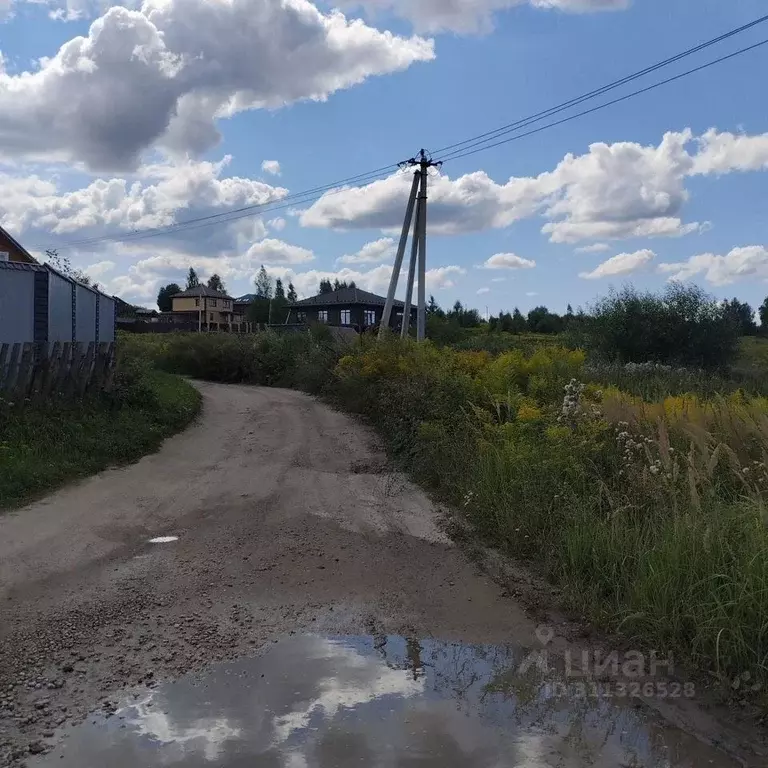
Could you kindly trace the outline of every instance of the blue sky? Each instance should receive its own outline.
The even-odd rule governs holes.
[[[405,159],[424,147],[433,150],[540,111],[754,19],[766,11],[763,0],[341,0],[341,12],[317,0],[159,0],[121,7],[76,0],[63,4],[0,0],[0,222],[33,250],[54,247],[126,300],[152,306],[159,285],[182,278],[191,264],[205,277],[218,271],[234,296],[248,292],[261,263],[309,296],[321,277],[338,274],[377,292],[385,291],[397,229],[405,207],[408,182],[399,176],[231,223],[125,242],[126,234],[259,203],[278,206],[282,197]],[[694,280],[712,293],[760,304],[768,293],[768,116],[763,96],[768,46],[670,85],[542,133],[451,162],[431,182],[428,290],[445,306],[458,299],[485,312],[544,304],[556,310],[583,305],[624,282],[657,290],[670,278]],[[640,82],[644,85],[768,37],[768,22]]]

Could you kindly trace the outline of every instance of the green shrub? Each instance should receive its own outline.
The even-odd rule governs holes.
[[[600,360],[621,363],[638,363],[653,362],[702,369],[724,369],[736,359],[738,352],[738,327],[724,306],[697,287],[673,283],[662,294],[640,293],[630,286],[613,293],[598,302],[570,333],[571,344],[585,347]]]
[[[121,350],[119,364],[115,375],[113,391],[81,401],[52,400],[44,403],[13,404],[0,400],[0,510],[20,504],[72,480],[92,474],[110,466],[135,460],[159,447],[163,439],[187,425],[198,413],[201,399],[198,391],[180,378],[151,368],[146,362],[136,358],[133,350]]]

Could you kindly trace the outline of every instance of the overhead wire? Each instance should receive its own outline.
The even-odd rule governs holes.
[[[602,110],[686,77],[761,47],[768,44],[768,38],[759,42],[731,53],[679,74],[586,110],[574,114],[562,119],[500,141],[482,145],[478,148],[473,149],[474,145],[444,157],[442,162],[448,162],[462,158],[530,136],[579,118]]]
[[[530,136],[604,109],[744,54],[768,43],[767,39],[610,101],[522,133],[515,132],[611,91],[768,21],[768,14],[632,74],[548,109],[493,130],[435,150],[432,155],[449,152],[441,158],[443,162],[456,160]],[[398,164],[392,163],[373,170],[358,174],[310,189],[290,194],[278,199],[184,220],[167,225],[135,231],[62,242],[55,246],[58,250],[76,247],[88,247],[104,242],[128,242],[227,223],[251,216],[265,214],[317,201],[324,195],[335,194],[342,191],[350,185],[370,183],[386,176],[398,168]],[[516,134],[500,141],[494,140],[510,133]]]
[[[69,248],[94,245],[103,242],[118,241],[120,242],[172,234],[179,230],[198,229],[197,225],[210,226],[235,220],[253,215],[259,215],[300,205],[310,201],[303,198],[315,196],[315,200],[325,194],[340,191],[348,184],[369,183],[385,176],[398,169],[397,164],[391,164],[375,170],[353,176],[311,189],[294,193],[274,200],[184,220],[163,226],[150,228],[139,231],[94,237],[71,241],[65,241],[55,246],[59,250]]]
[[[468,144],[473,144],[482,139],[490,140],[504,134],[542,120],[616,89],[622,86],[728,39],[768,21],[768,13],[750,22],[686,50],[676,55],[663,60],[638,71],[548,109],[462,141],[433,150],[433,155],[438,155]]]

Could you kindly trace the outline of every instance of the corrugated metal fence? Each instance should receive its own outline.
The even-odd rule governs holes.
[[[47,265],[0,262],[0,343],[29,342],[113,342],[115,338],[115,299],[91,287],[83,285]]]
[[[7,343],[0,344],[0,397],[18,404],[34,400],[43,400],[55,396],[78,400],[90,392],[108,391],[112,388],[116,358],[115,342],[89,343],[54,342],[53,344]]]

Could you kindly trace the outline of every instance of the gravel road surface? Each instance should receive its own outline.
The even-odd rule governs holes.
[[[122,690],[134,686],[150,687],[220,661],[252,655],[266,644],[293,633],[391,635],[530,647],[536,645],[536,625],[504,589],[491,581],[441,532],[438,513],[428,498],[400,475],[390,472],[372,434],[352,419],[294,391],[201,383],[204,413],[193,427],[166,442],[160,451],[128,467],[107,471],[15,512],[0,515],[0,766],[19,764],[57,744],[61,727],[72,725],[97,708],[109,714]]]

